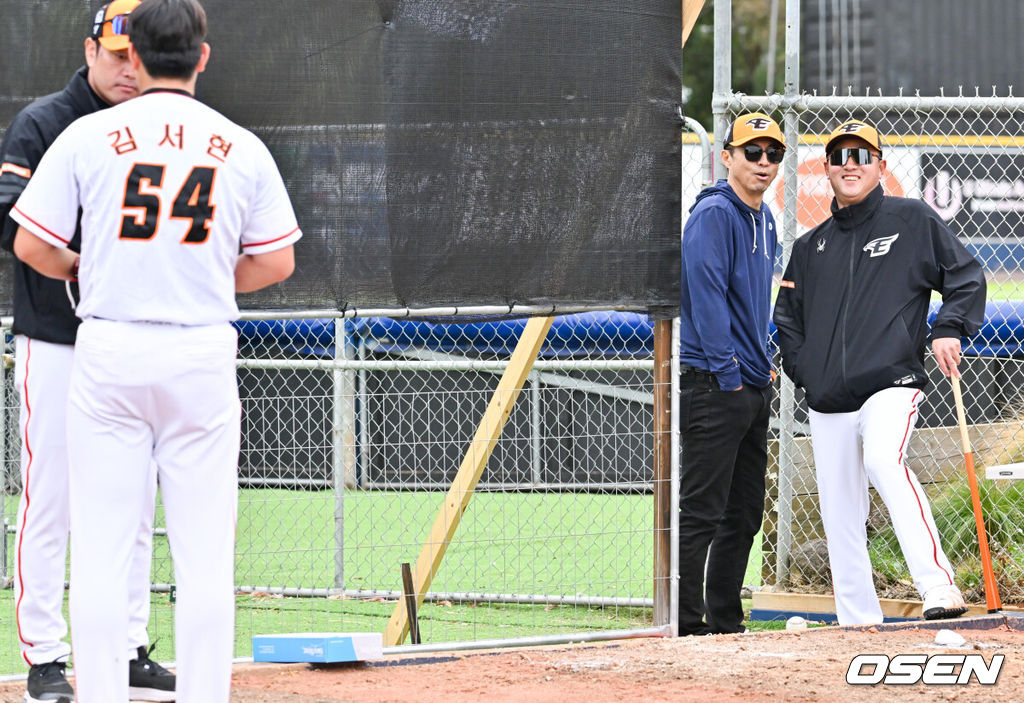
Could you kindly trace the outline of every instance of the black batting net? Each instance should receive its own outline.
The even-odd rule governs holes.
[[[213,57],[199,81],[198,97],[262,137],[278,161],[305,236],[297,246],[297,272],[288,282],[240,300],[249,309],[602,304],[653,309],[678,305],[680,20],[679,0],[590,0],[586,2],[481,0],[292,0],[205,0]],[[0,1],[0,127],[33,99],[62,88],[83,61],[82,45],[96,0]],[[0,303],[10,312],[10,265],[0,261]]]

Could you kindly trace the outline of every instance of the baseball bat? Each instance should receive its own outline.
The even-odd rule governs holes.
[[[960,385],[958,376],[951,374],[949,378],[952,385],[966,466],[979,543],[984,580],[987,607],[989,613],[998,612],[1001,608],[1001,602],[994,574],[987,538],[971,446],[968,433]]]

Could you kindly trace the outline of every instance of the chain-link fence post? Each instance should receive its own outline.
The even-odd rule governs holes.
[[[529,377],[530,387],[531,429],[531,474],[533,485],[539,485],[542,481],[543,459],[542,451],[543,433],[541,399],[541,384],[539,374],[532,372]]]
[[[789,565],[792,540],[793,479],[795,448],[795,388],[789,377],[782,373],[780,388],[780,418],[778,440],[778,490],[776,506],[775,586],[782,587],[788,583]],[[784,135],[789,146],[784,162],[783,262],[787,262],[794,241],[798,234],[798,210],[799,114],[791,104],[784,113]],[[786,60],[785,69],[785,97],[793,101],[799,96],[799,54],[800,46],[799,1],[787,0]]]
[[[344,489],[356,486],[354,376],[352,369],[335,367],[332,373],[332,414],[331,439],[332,483],[334,490],[334,588],[344,589]],[[344,318],[334,318],[334,362],[347,360],[350,354]]]
[[[654,610],[653,621],[655,626],[670,624],[671,617],[670,603],[671,559],[672,544],[670,527],[672,508],[679,509],[671,503],[672,489],[672,449],[671,432],[673,416],[671,412],[672,320],[659,320],[654,323],[654,395],[653,418],[654,508]]]
[[[724,102],[732,95],[731,74],[731,26],[731,0],[718,0],[714,5],[714,50],[715,54],[712,111],[717,150],[713,151],[713,175],[718,174],[717,178],[727,176],[721,157],[721,148],[724,144],[724,138],[729,128],[729,121]]]
[[[345,488],[355,488],[358,484],[358,469],[356,443],[357,417],[356,372],[347,366],[341,369],[336,369],[333,375],[334,403],[334,423],[332,427],[332,443],[335,471],[341,471]],[[351,361],[354,355],[344,317],[336,318],[334,322],[335,328],[335,347],[334,360],[339,361]]]
[[[368,373],[364,367],[360,366],[356,376],[357,382],[357,391],[356,395],[358,426],[357,430],[358,442],[354,445],[359,488],[368,488],[371,463],[371,454],[368,401]],[[357,357],[361,362],[366,360],[366,345],[360,342],[357,346]]]

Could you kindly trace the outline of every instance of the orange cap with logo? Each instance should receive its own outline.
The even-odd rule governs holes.
[[[825,147],[826,154],[830,153],[830,148],[833,142],[845,137],[851,137],[860,139],[880,152],[882,151],[880,135],[874,127],[863,121],[855,120],[851,120],[842,124],[834,130],[831,133]]]
[[[783,134],[778,124],[770,117],[763,113],[756,112],[741,115],[731,124],[724,143],[726,147],[731,146],[740,146],[757,138],[770,138],[785,146]]]
[[[91,37],[109,51],[118,51],[127,49],[129,43],[127,19],[130,13],[140,4],[141,0],[114,0],[100,7],[94,18]]]

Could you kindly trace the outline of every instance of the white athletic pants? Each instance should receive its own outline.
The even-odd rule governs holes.
[[[20,399],[21,463],[22,492],[19,505],[15,546],[15,597],[17,630],[23,658],[29,665],[67,659],[71,647],[63,640],[67,633],[67,625],[62,614],[68,537],[68,468],[66,410],[74,347],[17,336],[16,341],[15,383]],[[126,652],[134,657],[138,647],[149,645],[147,630],[150,608],[149,589],[153,514],[152,510],[143,513],[134,533],[135,539],[127,582],[128,590],[129,622]],[[155,480],[145,487],[151,496],[155,491]]]
[[[68,423],[77,429],[69,435],[71,510],[71,621],[78,703],[125,703],[128,699],[127,662],[122,649],[128,618],[125,606],[127,566],[133,541],[131,528],[152,505],[146,489],[154,463],[159,479],[177,587],[176,621],[177,703],[225,703],[229,700],[234,618],[234,546],[240,428],[240,410],[235,371],[237,336],[231,325],[188,327],[170,325],[89,320],[79,328],[68,405]]]
[[[880,623],[883,617],[873,582],[867,543],[866,523],[869,507],[868,484],[873,485],[889,510],[893,526],[916,587],[922,596],[933,587],[953,584],[953,571],[943,551],[927,499],[915,475],[906,467],[905,454],[924,396],[922,391],[910,388],[889,388],[872,395],[858,411],[846,413],[809,413],[821,511],[828,547],[838,619],[841,625]]]

